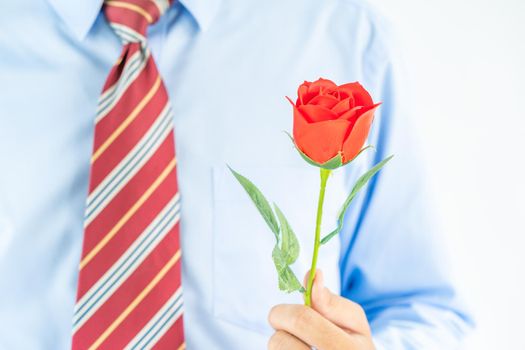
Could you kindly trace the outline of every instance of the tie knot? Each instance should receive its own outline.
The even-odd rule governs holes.
[[[104,0],[104,13],[110,25],[121,39],[124,43],[133,42],[140,42],[144,44],[146,39],[146,34],[148,26],[158,21],[161,16],[168,9],[171,4],[172,0]]]

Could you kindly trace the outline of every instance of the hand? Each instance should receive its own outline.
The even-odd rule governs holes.
[[[276,331],[269,340],[268,349],[273,350],[309,350],[313,347],[319,350],[370,350],[375,349],[372,340],[370,328],[364,311],[360,305],[333,293],[323,286],[323,276],[321,271],[317,270],[312,291],[312,308],[301,305],[289,305],[283,304],[273,307],[269,315],[269,322]]]

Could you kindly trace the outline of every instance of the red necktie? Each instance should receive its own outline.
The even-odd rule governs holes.
[[[146,34],[149,25],[156,22],[169,7],[171,0],[109,0],[104,3],[104,13],[109,23],[124,45],[121,55],[109,74],[100,98],[95,123],[94,148],[91,160],[90,182],[84,224],[84,237],[73,326],[72,350],[119,349],[184,349],[182,311],[181,268],[179,237],[180,206],[176,174],[176,163],[172,112],[167,92],[147,45]]]

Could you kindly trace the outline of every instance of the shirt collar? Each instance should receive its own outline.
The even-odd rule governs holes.
[[[94,23],[102,6],[103,0],[83,0],[79,1],[65,0],[48,0],[58,15],[65,23],[79,40],[83,40]],[[194,18],[202,31],[207,30],[218,11],[220,0],[178,0]]]

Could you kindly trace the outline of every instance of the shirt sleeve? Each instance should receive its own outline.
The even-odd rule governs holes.
[[[369,42],[363,56],[363,85],[369,88],[375,101],[383,101],[370,134],[370,143],[376,146],[376,152],[368,152],[355,167],[349,166],[349,186],[356,180],[350,172],[361,173],[392,153],[395,156],[356,199],[345,218],[344,228],[340,236],[341,244],[341,285],[342,295],[358,303],[364,308],[371,326],[375,344],[378,349],[453,349],[458,347],[464,335],[471,325],[471,321],[456,293],[441,243],[443,233],[437,224],[422,160],[426,160],[411,124],[411,100],[404,79],[406,75],[395,51],[395,43],[390,41],[390,30],[382,23],[371,21],[369,32]]]

